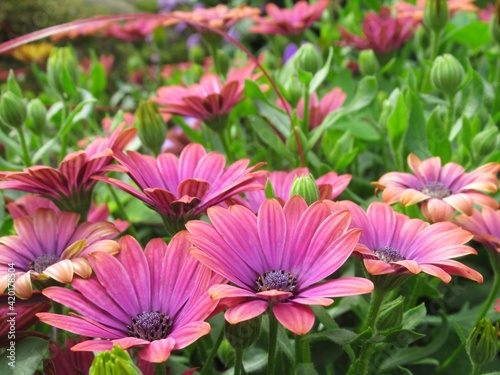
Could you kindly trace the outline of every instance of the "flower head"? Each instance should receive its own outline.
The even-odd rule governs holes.
[[[106,168],[113,162],[112,150],[123,149],[135,135],[136,129],[119,127],[108,138],[97,138],[84,150],[72,152],[66,156],[57,168],[42,165],[30,167],[21,172],[0,172],[0,189],[9,189],[35,193],[50,199],[62,210],[77,212],[85,218],[90,208],[92,191],[96,181],[90,177],[106,173]]]
[[[195,84],[188,87],[178,86],[160,87],[157,92],[158,96],[151,98],[165,108],[159,108],[167,112],[180,115],[193,117],[201,121],[211,124],[216,128],[217,123],[225,123],[229,114],[235,105],[242,101],[244,98],[243,92],[245,79],[255,79],[258,77],[251,74],[255,67],[253,64],[240,69],[234,69],[230,71],[226,81],[222,83],[220,77],[212,73],[207,73],[203,75],[199,84]]]
[[[238,205],[231,206],[228,210],[220,207],[213,207],[208,210],[208,216],[212,224],[201,221],[191,221],[186,224],[189,232],[187,239],[195,245],[189,252],[204,264],[230,281],[232,285],[223,284],[211,286],[209,293],[213,299],[234,299],[241,303],[230,307],[225,314],[226,320],[232,324],[251,319],[263,313],[271,306],[276,317],[284,326],[296,334],[303,335],[311,329],[314,322],[314,312],[306,305],[320,305],[327,306],[333,303],[332,297],[356,295],[371,292],[374,286],[369,280],[355,277],[342,278],[319,283],[341,267],[353,250],[360,235],[359,229],[348,230],[351,215],[346,211],[333,213],[325,201],[319,201],[308,207],[302,197],[294,196],[282,207],[275,199],[267,199],[261,206],[257,215],[245,207]]]
[[[259,34],[276,34],[290,36],[301,34],[315,23],[329,4],[329,0],[320,0],[311,5],[306,1],[298,1],[292,9],[282,9],[272,3],[267,3],[265,9],[268,17],[262,17],[256,18],[256,24],[250,28],[250,31]]]
[[[86,259],[92,252],[97,250],[116,254],[119,250],[118,243],[109,239],[116,236],[119,232],[113,224],[106,222],[86,223],[78,224],[80,216],[72,212],[65,212],[57,213],[51,209],[41,208],[36,210],[33,216],[24,216],[14,220],[14,227],[18,235],[0,237],[0,291],[4,291],[10,281],[9,268],[15,268],[15,292],[21,298],[29,298],[32,294],[33,289],[31,281],[42,282],[52,279],[60,283],[68,283],[72,281],[74,273],[85,278],[90,277],[92,271]]]
[[[464,168],[458,164],[451,162],[441,167],[440,157],[434,157],[421,161],[415,154],[409,154],[408,163],[413,173],[389,172],[382,176],[378,181],[373,183],[377,190],[383,190],[382,197],[384,202],[391,204],[398,202],[405,206],[421,202],[421,209],[425,217],[431,222],[446,221],[451,220],[456,210],[467,215],[473,215],[473,205],[476,204],[497,209],[499,205],[493,198],[483,192],[496,192],[498,184],[497,174],[500,170],[500,163],[489,163],[469,173],[464,172]]]
[[[473,214],[469,216],[463,215],[458,215],[455,219],[461,227],[474,234],[474,240],[483,244],[490,250],[496,253],[500,253],[500,210],[495,210],[489,207],[483,207],[481,212],[474,210]]]
[[[483,277],[476,271],[451,258],[477,253],[474,249],[464,244],[472,238],[472,234],[449,222],[430,224],[419,219],[411,219],[405,215],[395,212],[390,205],[380,202],[371,203],[366,212],[355,203],[348,201],[332,202],[336,210],[349,210],[352,216],[351,228],[361,228],[362,234],[354,254],[361,257],[368,272],[373,275],[392,274],[409,275],[423,272],[439,278],[447,284],[451,279],[451,275],[459,275],[483,283]]]
[[[400,48],[405,42],[413,37],[415,26],[411,18],[392,18],[390,8],[383,7],[378,13],[369,12],[363,21],[363,36],[359,36],[352,34],[342,27],[338,28],[344,40],[340,44],[351,46],[359,50],[371,49],[378,54],[387,54]]]
[[[156,158],[131,151],[126,154],[118,151],[114,154],[119,163],[117,170],[126,172],[138,186],[139,190],[124,182],[116,179],[100,176],[95,178],[112,184],[141,200],[162,216],[168,232],[172,235],[184,227],[186,221],[193,218],[198,218],[211,206],[216,205],[233,196],[243,192],[262,189],[256,180],[267,172],[263,171],[255,171],[260,165],[248,168],[249,160],[242,159],[225,168],[225,160],[224,156],[215,152],[207,153],[200,144],[189,144],[181,153],[179,158],[172,154],[162,153]]]
[[[426,0],[418,0],[416,5],[409,3],[405,1],[397,1],[394,6],[396,13],[396,18],[407,18],[411,17],[416,23],[422,22]],[[473,4],[475,0],[448,0],[447,3],[449,11],[452,15],[459,11],[473,12],[477,12],[479,8]]]
[[[105,36],[111,37],[130,42],[142,41],[158,27],[171,25],[176,23],[176,21],[172,19],[167,21],[159,19],[140,19],[129,21],[123,24],[119,23],[111,23],[104,31]]]
[[[42,292],[53,300],[75,310],[77,314],[66,316],[50,313],[37,314],[41,321],[76,334],[102,339],[81,342],[72,347],[72,351],[98,351],[111,350],[114,343],[125,350],[131,347],[140,347],[139,358],[151,362],[165,362],[173,350],[182,349],[210,331],[210,325],[204,321],[218,304],[209,298],[207,291],[212,283],[223,281],[220,277],[215,275],[188,254],[189,245],[182,232],[173,238],[168,247],[161,238],[151,240],[143,251],[138,242],[131,236],[126,236],[120,239],[121,252],[116,258],[104,252],[94,252],[88,259],[95,273],[89,280],[75,278],[72,283],[74,291],[60,287],[49,287]]]

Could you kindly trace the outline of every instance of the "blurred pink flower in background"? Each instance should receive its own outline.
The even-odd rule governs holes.
[[[467,215],[473,215],[474,204],[490,207],[496,209],[500,206],[493,198],[485,193],[496,192],[498,187],[498,180],[497,175],[500,170],[500,163],[491,162],[469,173],[465,172],[463,167],[458,164],[451,162],[442,166],[440,157],[434,157],[421,161],[415,154],[409,154],[408,163],[413,173],[393,172],[386,173],[376,182],[372,183],[377,190],[383,190],[382,197],[384,202],[391,204],[399,202],[404,206],[420,203],[422,212],[429,222],[447,221],[452,219],[456,210]]]
[[[426,0],[417,0],[416,5],[405,1],[397,1],[393,7],[396,12],[396,18],[412,18],[416,23],[420,23],[422,21],[423,17]],[[480,9],[473,4],[476,0],[448,0],[447,2],[448,8],[452,16],[458,11],[471,12],[476,12]]]
[[[500,254],[500,210],[495,210],[489,207],[483,207],[481,212],[475,209],[472,215],[469,216],[465,215],[458,215],[455,219],[460,226],[474,234],[474,240],[484,244],[487,248],[495,253]]]
[[[108,74],[109,75],[113,67],[115,56],[111,54],[101,54],[98,59],[97,61],[102,64],[105,70],[106,74]],[[92,66],[92,61],[89,57],[85,57],[80,63],[80,66],[85,74],[89,74],[91,66]]]

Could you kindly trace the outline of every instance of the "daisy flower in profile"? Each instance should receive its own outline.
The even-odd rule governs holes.
[[[365,278],[349,277],[320,282],[340,268],[351,254],[360,236],[359,229],[348,230],[351,215],[346,211],[333,213],[325,201],[318,201],[309,207],[300,196],[294,196],[282,207],[276,199],[267,199],[261,206],[257,215],[247,208],[240,205],[231,206],[228,210],[220,207],[213,207],[208,210],[208,216],[212,224],[202,221],[191,221],[186,224],[188,231],[187,238],[193,244],[190,253],[202,263],[231,282],[212,286],[208,292],[214,300],[236,300],[240,303],[232,306],[225,312],[225,319],[232,324],[251,319],[263,313],[270,307],[279,322],[291,331],[299,335],[308,333],[314,322],[314,313],[308,305],[330,306],[333,302],[332,297],[348,296],[369,293],[373,290],[373,283]]]
[[[103,176],[94,177],[119,188],[142,201],[161,215],[168,233],[172,235],[184,228],[184,223],[191,219],[200,217],[208,207],[219,204],[225,200],[240,193],[264,188],[256,180],[268,172],[262,171],[255,171],[261,164],[248,168],[249,160],[242,159],[225,168],[226,161],[224,156],[215,152],[208,153],[201,145],[192,143],[183,149],[179,157],[173,154],[163,153],[156,158],[129,150],[127,154],[117,151],[114,154],[120,165],[116,166],[115,170],[127,172],[140,190],[120,180]]]
[[[372,183],[377,190],[383,190],[382,197],[384,202],[391,204],[399,202],[404,206],[420,203],[420,207],[425,217],[431,222],[447,221],[451,220],[456,210],[467,215],[473,215],[474,204],[491,207],[495,210],[499,207],[498,203],[484,192],[496,192],[498,187],[498,180],[497,175],[500,170],[500,163],[494,162],[484,165],[469,173],[465,172],[463,167],[458,164],[450,162],[442,166],[440,157],[434,157],[421,161],[415,154],[409,154],[408,163],[413,174],[398,172],[390,172],[385,174],[376,182]]]
[[[74,274],[86,278],[90,277],[92,270],[86,258],[96,250],[116,254],[119,250],[118,244],[111,240],[120,232],[113,224],[106,222],[86,222],[79,224],[80,215],[72,212],[65,212],[57,213],[51,209],[41,208],[36,210],[33,216],[24,216],[14,220],[14,225],[17,235],[0,237],[0,292],[5,290],[9,282],[9,271],[11,264],[15,264],[15,290],[18,297],[25,299],[30,297],[33,291],[32,280],[39,285],[51,279],[63,284],[72,282]]]
[[[290,193],[295,179],[299,177],[310,175],[309,171],[306,167],[294,169],[290,172],[284,171],[276,171],[270,172],[268,176],[262,177],[259,181],[262,185],[262,190],[257,190],[245,193],[246,200],[253,211],[257,212],[260,206],[266,198],[264,189],[268,179],[271,182],[276,198],[283,206],[290,197]],[[316,179],[319,191],[319,199],[333,200],[343,192],[351,181],[352,176],[348,174],[339,175],[335,172],[330,172]],[[245,200],[239,203],[246,205]]]
[[[451,280],[451,275],[458,275],[482,283],[484,278],[476,271],[452,258],[470,254],[478,254],[474,249],[464,244],[473,238],[472,234],[450,222],[445,222],[430,224],[419,219],[411,219],[405,215],[395,212],[390,205],[380,202],[371,203],[366,212],[358,205],[349,201],[331,202],[335,210],[343,211],[348,209],[352,216],[351,227],[361,229],[362,233],[354,253],[362,258],[367,271],[372,275],[394,274],[407,276],[423,272],[436,277],[447,283]]]
[[[298,1],[292,9],[283,8],[283,9],[272,3],[266,3],[265,10],[268,17],[259,17],[255,19],[256,23],[254,26],[250,27],[249,31],[258,34],[277,34],[287,36],[292,36],[301,34],[307,29],[311,27],[320,17],[329,4],[329,0],[320,0],[311,5],[306,1]]]
[[[67,316],[50,313],[37,314],[41,321],[76,334],[100,339],[81,342],[72,347],[72,351],[100,351],[111,350],[114,344],[124,349],[140,347],[139,358],[151,362],[160,363],[167,360],[172,350],[179,350],[189,345],[210,331],[210,325],[203,321],[210,315],[217,305],[217,301],[212,300],[207,292],[212,283],[221,282],[221,277],[215,275],[188,254],[189,244],[185,238],[185,233],[181,232],[172,238],[168,247],[162,238],[152,239],[146,246],[144,252],[136,240],[130,236],[122,237],[119,241],[122,251],[115,257],[103,252],[96,252],[87,257],[95,273],[90,279],[75,278],[71,285],[75,290],[59,287],[49,287],[42,292],[51,299],[68,307],[77,313]]]
[[[125,129],[121,125],[109,137],[96,139],[83,150],[73,152],[67,155],[60,164],[58,168],[40,165],[27,168],[21,172],[0,172],[0,189],[18,190],[38,194],[52,200],[60,210],[78,212],[81,216],[84,221],[92,204],[92,192],[96,182],[90,177],[105,174],[113,160],[112,151],[123,149],[136,134],[136,129],[131,128]]]
[[[404,1],[397,1],[393,7],[396,12],[396,18],[406,18],[410,17],[417,22],[421,22],[423,18],[426,0],[417,0],[417,4],[412,4],[408,2]],[[457,12],[461,11],[466,12],[476,12],[480,9],[472,3],[476,0],[447,0],[447,6],[452,16]]]
[[[481,212],[475,209],[472,215],[468,216],[464,215],[458,215],[455,219],[461,227],[474,234],[474,240],[483,244],[490,250],[500,255],[500,209],[495,210],[489,207],[483,207]]]

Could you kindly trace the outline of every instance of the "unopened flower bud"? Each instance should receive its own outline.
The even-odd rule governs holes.
[[[287,99],[291,107],[295,108],[300,100],[302,96],[303,92],[303,85],[299,82],[295,80],[289,80],[286,86]]]
[[[76,89],[79,79],[78,63],[75,55],[73,51],[70,47],[66,47],[62,48],[56,48],[52,49],[47,65],[47,75],[50,86],[60,95],[71,95]]]
[[[115,345],[114,345],[112,350],[98,353],[95,358],[89,370],[89,375],[140,375],[142,374],[138,367],[136,367],[128,353],[123,349]]]
[[[362,74],[366,76],[367,75],[376,75],[380,68],[380,66],[376,56],[373,50],[364,50],[359,53],[358,63],[359,67]]]
[[[47,110],[45,106],[39,98],[35,98],[28,103],[27,110],[30,128],[37,134],[42,134],[46,123]]]
[[[450,97],[456,94],[465,78],[465,73],[462,66],[455,57],[449,54],[445,54],[437,57],[432,66],[431,71],[431,81],[434,86],[444,94]]]
[[[290,193],[290,197],[298,195],[304,198],[305,202],[309,205],[319,200],[320,196],[319,189],[315,180],[310,173],[309,175],[304,175],[300,177],[295,177],[292,186]]]
[[[233,348],[243,350],[249,347],[256,342],[260,334],[261,320],[262,320],[261,315],[254,318],[234,324],[231,324],[225,321],[225,335],[227,339]]]
[[[154,102],[150,101],[141,101],[137,110],[135,122],[138,129],[138,135],[143,145],[157,155],[161,152],[161,148],[165,140],[167,132],[167,127]]]
[[[447,23],[449,19],[449,11],[448,6],[446,0],[427,0],[425,3],[423,21],[424,25],[435,32],[440,32],[444,28]]]
[[[497,149],[496,145],[498,137],[499,131],[496,126],[492,126],[483,130],[474,136],[471,142],[473,152],[480,156],[489,154],[493,151]]]
[[[189,56],[189,60],[194,63],[202,65],[205,55],[202,47],[198,45],[197,45],[190,48],[188,54]]]
[[[310,43],[306,43],[301,46],[297,52],[295,60],[296,69],[313,74],[320,70],[323,64],[323,60],[320,52],[314,45]]]
[[[467,340],[467,351],[472,362],[477,365],[482,365],[491,361],[496,357],[497,349],[499,330],[499,322],[492,326],[491,322],[486,319],[482,319],[472,331]]]
[[[2,95],[0,103],[0,116],[5,123],[12,127],[16,128],[21,127],[24,123],[26,119],[27,115],[27,107],[23,99],[18,96],[10,91],[8,91]]]

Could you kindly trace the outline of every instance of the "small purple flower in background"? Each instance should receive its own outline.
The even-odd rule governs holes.
[[[240,205],[231,206],[228,210],[214,206],[207,211],[211,224],[201,221],[191,221],[186,224],[189,232],[187,239],[195,245],[189,252],[202,263],[231,282],[212,286],[209,291],[213,299],[237,300],[239,304],[229,307],[225,314],[225,319],[232,324],[251,319],[262,314],[270,307],[280,323],[296,334],[303,335],[311,330],[316,316],[308,305],[330,306],[333,302],[332,297],[348,296],[369,293],[373,290],[373,283],[365,278],[353,277],[340,278],[321,282],[340,268],[351,254],[361,234],[358,229],[347,230],[351,215],[346,211],[333,213],[325,201],[318,201],[309,206],[300,196],[294,196],[282,207],[276,199],[265,199],[256,216],[251,210]]]
[[[285,64],[288,60],[292,58],[298,50],[298,49],[297,45],[293,43],[289,43],[286,47],[283,54],[283,64]]]
[[[210,286],[215,283],[223,282],[222,278],[215,275],[188,254],[189,243],[185,240],[185,233],[179,232],[167,246],[162,238],[152,239],[143,251],[138,242],[132,236],[126,236],[120,239],[121,253],[115,257],[103,252],[97,252],[88,257],[95,275],[88,279],[75,278],[71,285],[75,290],[59,287],[46,288],[43,293],[51,299],[72,309],[78,313],[67,316],[50,313],[37,314],[41,321],[76,334],[100,339],[81,342],[71,348],[75,351],[98,351],[111,350],[114,344],[124,349],[140,346],[139,358],[149,362],[161,363],[167,360],[172,350],[182,349],[210,332],[210,325],[204,322],[216,307],[218,302],[211,299],[207,292]]]

